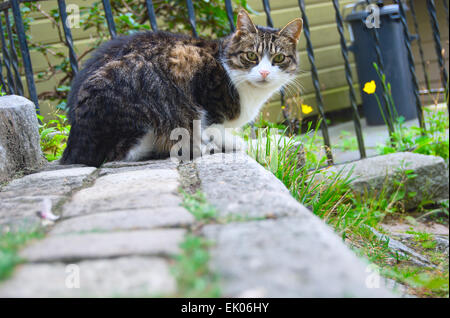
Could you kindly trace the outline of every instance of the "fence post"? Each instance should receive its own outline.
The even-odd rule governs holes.
[[[306,40],[307,48],[306,46],[308,58],[311,65],[311,69],[313,85],[315,89],[317,104],[317,108],[322,119],[321,124],[322,135],[323,135],[328,164],[333,164],[333,159],[328,129],[328,124],[327,124],[323,107],[323,100],[322,95],[320,90],[320,86],[317,69],[315,63],[314,52],[310,37],[309,22],[306,13],[304,0],[297,0],[302,14],[303,24],[303,32]]]
[[[34,102],[36,109],[37,114],[40,114],[39,105],[34,79],[33,71],[27,42],[21,14],[19,4],[19,0],[11,0],[12,9],[19,42],[23,61],[30,99]]]
[[[361,122],[357,107],[355,89],[354,91],[353,81],[350,64],[348,57],[348,49],[345,38],[342,18],[339,7],[338,0],[333,0],[333,5],[336,13],[336,17],[337,27],[340,37],[341,51],[344,61],[345,65],[345,70],[347,83],[349,87],[349,96],[353,114],[354,125],[357,138],[360,155],[362,159],[366,158],[366,154],[364,142],[361,125]]]
[[[232,32],[236,31],[235,30],[234,20],[233,11],[231,0],[225,0],[225,5],[227,16],[230,26],[231,33]]]
[[[68,46],[70,63],[71,64],[72,72],[73,72],[75,76],[78,72],[78,63],[75,52],[73,46],[73,42],[70,28],[67,24],[67,16],[65,0],[58,0],[58,4],[61,21],[63,28],[65,36],[66,44]]]
[[[414,26],[417,37],[417,41],[419,52],[421,59],[421,63],[424,74],[424,79],[426,84],[426,88],[429,92],[431,90],[430,81],[428,75],[425,59],[421,37],[419,30],[419,25],[417,19],[415,8],[414,0],[409,0],[409,4],[411,15],[412,15],[413,21]]]
[[[11,70],[10,57],[7,47],[6,41],[4,35],[3,24],[0,16],[0,35],[2,47],[2,51],[4,60],[4,64],[6,68],[6,73],[8,84],[9,93],[12,94],[16,94],[16,87],[12,72]]]
[[[4,78],[3,75],[3,64],[2,59],[0,54],[0,85],[1,85],[0,89],[0,93],[8,93],[8,89]]]
[[[111,5],[109,0],[102,0],[103,5],[105,13],[105,16],[106,18],[109,31],[110,34],[113,39],[117,36],[114,20],[112,13]]]
[[[436,15],[436,10],[434,0],[427,0],[427,6],[430,18],[430,22],[432,27],[436,53],[437,55],[439,67],[440,67],[441,79],[442,84],[445,91],[445,99],[447,103],[447,109],[449,112],[448,95],[448,89],[447,85],[448,77],[447,72],[445,68],[444,60],[442,54],[443,52],[441,44],[440,31],[439,26]]]
[[[192,28],[193,37],[198,38],[198,34],[196,28],[195,12],[194,9],[193,4],[191,0],[186,0],[187,7],[189,19],[190,24]]]
[[[146,0],[146,4],[149,18],[150,24],[153,31],[158,31],[156,17],[152,0]]]
[[[4,11],[5,15],[5,19],[6,27],[10,45],[10,49],[11,53],[13,70],[14,70],[15,80],[16,86],[18,93],[18,94],[23,96],[23,92],[24,92],[20,74],[18,65],[18,63],[19,65],[17,52],[15,46],[13,35],[11,28],[8,11]]]
[[[375,49],[377,61],[379,72],[382,77],[384,76],[384,62],[382,54],[380,47],[380,43],[378,30],[376,28],[372,28],[371,31],[375,44]],[[382,88],[382,92],[386,110],[389,116],[386,116],[387,124],[390,137],[394,132],[394,128],[392,120],[391,121],[392,115],[390,105],[389,97],[388,96],[387,87],[385,87],[383,82]],[[370,1],[366,0],[366,4],[370,6]]]
[[[420,127],[422,128],[423,133],[425,129],[425,122],[424,124],[422,105],[420,100],[419,91],[419,87],[416,75],[415,68],[415,63],[413,54],[411,48],[410,39],[410,35],[406,21],[406,16],[403,4],[401,0],[395,0],[399,7],[400,13],[400,19],[403,27],[404,37],[404,43],[407,49],[409,68],[413,82],[413,86],[416,104],[416,109],[418,117]]]

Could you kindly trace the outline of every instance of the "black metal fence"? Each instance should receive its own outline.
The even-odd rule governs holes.
[[[29,97],[35,103],[37,112],[39,113],[39,103],[33,76],[33,71],[20,9],[20,3],[44,1],[45,0],[11,0],[0,3],[0,13],[5,17],[5,27],[0,18],[0,30],[2,51],[0,58],[0,84],[5,93],[12,94],[25,95],[19,71],[19,59],[13,38],[13,32],[9,19],[9,10],[12,10],[15,28],[20,47],[21,57],[27,83]],[[399,7],[408,56],[409,70],[412,75],[416,107],[420,126],[425,128],[420,94],[431,92],[429,75],[427,71],[415,8],[413,0],[393,0]],[[311,66],[311,73],[317,104],[318,114],[322,118],[321,128],[329,165],[333,163],[333,159],[318,71],[316,65],[308,18],[304,0],[298,0],[298,4],[304,23],[303,27],[308,59]],[[366,157],[360,117],[358,113],[356,96],[349,58],[349,50],[344,34],[343,18],[338,0],[330,0],[334,7],[336,24],[340,39],[341,52],[344,62],[346,79],[349,89],[349,95],[355,130],[361,159]],[[433,38],[439,66],[442,86],[441,91],[448,92],[447,86],[448,76],[442,51],[443,49],[440,34],[440,28],[436,14],[436,4],[434,0],[426,0],[429,18],[433,33]],[[78,73],[78,64],[70,28],[63,22],[67,20],[66,5],[65,0],[57,0],[58,6],[64,32],[66,45],[68,49],[70,64],[74,74]],[[408,26],[405,6],[410,7],[410,13],[418,42],[420,60],[427,89],[420,92],[415,67],[415,58],[411,49],[411,42],[413,38]],[[102,0],[104,10],[109,32],[112,38],[117,36],[110,0]],[[380,47],[380,40],[377,28],[371,28],[376,50],[377,63],[381,74],[385,73],[383,57]],[[191,0],[185,0],[193,36],[198,37],[194,7]],[[149,22],[153,32],[158,30],[155,12],[152,0],[146,0]],[[231,31],[235,30],[231,0],[224,0]],[[261,0],[266,16],[268,26],[273,26],[270,4],[268,0]],[[440,0],[442,7],[446,14],[447,28],[449,27],[448,0]],[[388,92],[383,91],[383,100],[388,104]],[[393,123],[388,121],[388,132],[393,133]],[[373,3],[382,4],[380,0],[375,1],[365,0],[366,5]],[[3,66],[6,71],[6,79],[3,75]],[[8,39],[8,43],[5,35],[4,28]],[[282,91],[281,98],[285,98]]]

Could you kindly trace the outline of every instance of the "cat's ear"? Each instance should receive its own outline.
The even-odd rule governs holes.
[[[242,9],[239,13],[237,17],[237,24],[236,31],[238,32],[257,33],[257,30],[248,13],[246,10]]]
[[[303,21],[301,18],[297,18],[287,24],[284,28],[279,31],[279,35],[288,37],[297,42],[300,37],[303,25]]]

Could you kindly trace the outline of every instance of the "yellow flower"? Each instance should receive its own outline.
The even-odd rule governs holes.
[[[312,112],[313,110],[314,109],[310,106],[305,104],[302,104],[301,107],[302,111],[304,114],[308,114]]]
[[[287,107],[283,105],[282,104],[281,109],[285,109]]]
[[[367,93],[368,94],[374,94],[376,90],[376,85],[374,80],[373,80],[370,82],[365,83],[365,85],[363,89],[363,91]]]

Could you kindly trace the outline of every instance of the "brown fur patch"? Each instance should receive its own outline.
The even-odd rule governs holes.
[[[171,72],[176,79],[191,79],[201,63],[202,63],[202,59],[200,53],[200,48],[193,46],[189,45],[177,44],[170,50],[168,59]]]
[[[87,83],[92,84],[100,85],[102,88],[107,83],[108,83],[111,77],[111,73],[118,69],[122,69],[123,63],[121,60],[111,60],[103,66],[101,67],[97,70],[88,78]]]

